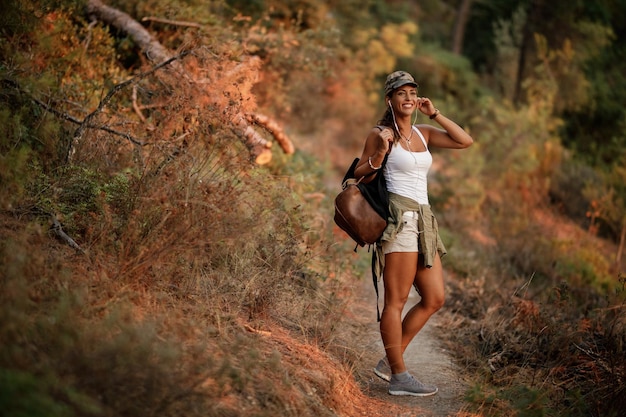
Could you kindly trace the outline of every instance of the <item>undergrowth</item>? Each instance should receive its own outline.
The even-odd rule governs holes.
[[[306,363],[304,355],[315,355],[317,360],[331,360],[319,348],[338,349],[347,362],[336,366],[349,366],[349,353],[337,342],[345,301],[334,295],[344,286],[314,259],[327,250],[328,237],[308,225],[319,208],[313,200],[302,200],[303,191],[315,182],[311,176],[285,178],[239,160],[237,170],[223,168],[234,162],[200,143],[211,139],[204,136],[189,148],[194,150],[176,160],[157,177],[129,171],[107,176],[90,169],[61,170],[48,177],[49,190],[65,185],[61,193],[43,192],[41,187],[33,187],[29,204],[2,216],[2,287],[0,339],[4,340],[1,356],[2,408],[12,415],[68,416],[73,415],[238,415],[247,409],[250,415],[331,415],[324,398],[335,383],[318,374],[303,380],[291,372]],[[50,238],[47,213],[55,213],[85,251],[84,255]],[[295,345],[307,341],[308,347],[292,353]],[[20,392],[27,392],[31,400],[15,399]],[[215,140],[211,149],[225,145]]]
[[[315,193],[324,187],[309,158],[307,171],[300,170],[298,159],[274,163],[271,169],[252,165],[248,148],[233,128],[230,113],[221,113],[194,85],[164,70],[136,82],[139,98],[159,103],[145,109],[143,122],[122,110],[132,105],[132,88],[122,89],[108,102],[107,112],[96,114],[92,125],[77,137],[78,126],[58,121],[29,95],[25,82],[3,66],[3,120],[9,120],[0,143],[3,210],[0,215],[0,410],[11,416],[238,416],[323,416],[356,407],[342,402],[342,394],[361,395],[349,375],[356,355],[343,340],[341,324],[345,317],[346,300],[341,297],[347,282],[321,256],[337,250],[325,221],[327,208]],[[99,75],[58,85],[49,94],[62,96],[66,88],[94,98],[90,80],[120,76],[101,65]],[[246,91],[221,96],[235,112],[256,110]],[[198,50],[193,59],[197,66],[237,65],[214,53]],[[50,101],[58,113],[71,114],[76,103]],[[61,13],[51,16],[50,26],[68,24],[71,19]],[[91,47],[108,46],[108,37],[91,38]],[[79,250],[72,249],[58,232],[59,228],[77,243]],[[314,372],[311,363],[335,369],[331,374]],[[57,49],[82,48],[81,38]],[[124,127],[126,136],[109,133]]]
[[[626,365],[624,358],[626,343],[626,323],[624,312],[626,308],[626,281],[622,275],[612,291],[602,291],[570,285],[565,280],[548,287],[543,284],[538,292],[532,277],[525,281],[510,277],[485,274],[483,278],[474,280],[461,279],[449,281],[449,308],[458,332],[450,342],[458,352],[458,361],[472,377],[473,387],[467,392],[467,398],[483,416],[515,415],[520,416],[619,416],[626,400],[624,388]],[[497,284],[498,291],[490,291]]]

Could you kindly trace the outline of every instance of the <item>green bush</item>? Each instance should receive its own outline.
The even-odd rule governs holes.
[[[555,174],[551,183],[550,190],[550,195],[554,203],[567,215],[583,227],[588,226],[590,220],[588,214],[591,207],[591,201],[585,194],[584,190],[588,187],[595,188],[601,187],[602,182],[601,177],[593,168],[580,161],[569,158],[562,162]]]

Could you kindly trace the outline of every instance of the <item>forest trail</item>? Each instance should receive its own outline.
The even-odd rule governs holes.
[[[371,370],[385,353],[383,347],[376,318],[375,292],[371,278],[369,275],[360,280],[354,292],[355,302],[353,306],[355,314],[362,324],[361,347],[363,353],[359,368],[356,371],[357,379],[365,395],[395,406],[399,406],[406,411],[393,417],[419,416],[424,417],[442,417],[457,416],[465,407],[464,396],[467,386],[458,367],[453,362],[454,352],[444,349],[438,337],[439,332],[445,332],[445,304],[442,310],[433,316],[408,347],[405,356],[407,367],[414,376],[425,383],[436,385],[440,389],[436,395],[428,397],[394,396],[387,393],[388,383],[377,377]],[[413,288],[404,312],[419,300],[419,296]],[[383,296],[382,282],[379,283],[380,301]]]

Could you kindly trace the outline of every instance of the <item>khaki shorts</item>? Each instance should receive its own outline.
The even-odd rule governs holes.
[[[418,220],[418,212],[414,211],[408,211],[404,213],[402,218],[403,224],[402,230],[396,235],[395,239],[388,241],[383,241],[382,244],[383,253],[386,254],[394,252],[419,252],[419,243]]]

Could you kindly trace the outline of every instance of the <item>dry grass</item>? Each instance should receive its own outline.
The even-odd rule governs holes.
[[[109,204],[105,195],[98,210],[88,212],[90,223],[75,214],[73,231],[84,231],[77,239],[88,253],[82,256],[46,234],[46,224],[35,217],[17,218],[4,213],[2,229],[2,339],[6,341],[2,349],[3,391],[10,385],[18,390],[33,385],[34,413],[44,413],[51,403],[60,411],[48,415],[278,415],[335,415],[330,406],[344,415],[354,415],[355,405],[340,402],[342,393],[359,394],[349,370],[315,346],[325,346],[331,350],[344,301],[329,296],[322,279],[306,267],[313,260],[303,242],[304,229],[289,189],[268,178],[240,179],[237,192],[219,185],[219,181],[195,182],[194,199],[186,198],[190,183],[180,164],[178,174],[131,186],[129,211]],[[7,397],[5,405],[17,412],[25,404],[12,404]],[[230,183],[229,174],[208,173],[209,178],[224,175]],[[220,200],[219,207],[201,194]],[[252,192],[266,186],[267,192]]]
[[[608,298],[592,294],[588,287],[585,296],[573,293],[584,290],[563,285],[531,296],[532,279],[525,282],[501,279],[496,288],[493,278],[478,280],[453,279],[449,281],[450,326],[458,330],[448,343],[459,351],[459,361],[475,382],[475,387],[467,395],[481,415],[520,415],[599,416],[618,415],[626,397],[623,387],[626,370],[624,355],[626,332],[624,293]],[[583,307],[578,301],[584,298],[588,303]]]
[[[140,149],[98,130],[91,130],[81,138],[72,166],[51,170],[41,166],[24,189],[26,195],[1,214],[0,262],[2,266],[0,339],[4,341],[0,356],[2,408],[16,415],[214,416],[241,415],[360,415],[367,403],[350,374],[351,354],[339,330],[346,301],[338,295],[345,284],[332,276],[330,263],[320,260],[321,254],[334,252],[329,228],[319,228],[319,219],[328,217],[320,200],[303,197],[322,188],[314,169],[296,177],[280,173],[287,165],[275,164],[272,171],[250,165],[245,147],[231,129],[228,115],[216,113],[196,87],[162,73],[144,80],[139,88],[162,107],[149,111],[151,144]],[[140,137],[146,127],[130,122],[123,110],[131,92],[123,92],[110,103],[111,111],[100,116],[99,123],[126,125],[133,136]],[[52,213],[86,253],[78,253],[47,233]],[[251,111],[255,103],[243,99],[250,92],[230,91],[230,107]],[[217,58],[199,53],[193,57],[198,68],[212,65]],[[345,402],[344,395],[364,401]]]
[[[283,266],[271,267],[259,257],[240,251],[204,252],[202,265],[172,265],[184,255],[180,242],[158,251],[159,255],[145,259],[151,248],[139,252],[134,263],[126,260],[123,274],[116,260],[90,259],[52,241],[40,227],[24,231],[24,222],[3,215],[2,263],[5,267],[2,279],[2,339],[8,342],[2,348],[3,392],[29,390],[31,405],[3,397],[3,408],[32,415],[201,415],[226,416],[253,415],[334,416],[380,415],[390,408],[364,396],[351,375],[349,344],[339,330],[345,301],[328,295],[347,290],[337,279],[320,282],[309,276],[294,276]],[[232,236],[234,248],[245,246],[247,236]]]

